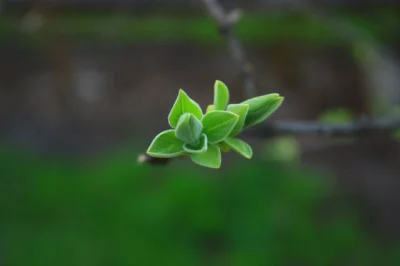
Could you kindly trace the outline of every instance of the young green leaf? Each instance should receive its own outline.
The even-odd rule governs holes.
[[[227,144],[230,147],[235,151],[243,156],[248,159],[251,159],[253,154],[253,152],[251,146],[245,142],[239,139],[235,138],[226,138],[223,143]]]
[[[181,140],[185,143],[192,145],[196,145],[199,144],[199,139],[202,132],[203,127],[201,121],[192,114],[188,113],[184,113],[179,119],[175,130],[175,134],[177,138]]]
[[[208,105],[206,110],[206,114],[207,113],[211,111],[214,111],[215,110],[215,106],[213,105]]]
[[[216,169],[220,168],[221,162],[221,153],[220,149],[216,145],[210,144],[208,144],[208,148],[206,152],[194,154],[190,155],[193,162],[202,166],[203,166]]]
[[[225,110],[226,107],[229,101],[229,91],[226,85],[222,82],[217,80],[214,85],[214,102],[215,110]]]
[[[181,115],[185,113],[190,113],[192,114],[199,119],[202,119],[203,113],[201,108],[198,103],[197,103],[193,100],[181,89],[180,88],[178,96],[169,114],[168,119],[169,123],[172,128],[176,127],[178,122]]]
[[[152,142],[149,147],[146,153],[150,156],[154,157],[163,158],[170,158],[179,156],[184,153],[183,145],[184,143],[175,136],[174,130],[166,130],[157,135]]]
[[[208,144],[207,137],[205,134],[202,134],[200,138],[200,140],[199,145],[195,146],[193,146],[189,144],[184,144],[184,146],[183,147],[185,152],[193,154],[196,153],[201,153],[206,152],[208,148]]]
[[[208,136],[208,142],[213,144],[219,142],[223,140],[230,134],[232,130],[235,126],[239,119],[238,115],[228,111],[211,111],[204,116],[202,120],[203,128],[203,132]]]
[[[242,102],[242,104],[248,104],[249,108],[245,122],[245,127],[249,127],[262,122],[267,118],[274,112],[277,110],[282,103],[285,97],[281,97],[279,94],[273,93],[265,95],[256,97]]]
[[[232,137],[233,137],[237,135],[241,132],[244,125],[247,114],[249,109],[249,105],[247,104],[230,104],[229,106],[228,104],[227,110],[236,114],[239,115],[239,119],[237,123],[233,129],[229,136]]]

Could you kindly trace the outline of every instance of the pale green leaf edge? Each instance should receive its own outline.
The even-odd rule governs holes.
[[[183,144],[184,144],[181,140],[182,144],[182,151],[174,153],[165,154],[159,153],[155,153],[150,151],[152,147],[159,137],[162,135],[172,131],[172,132],[175,130],[169,129],[171,130],[166,130],[161,132],[154,138],[146,152],[147,155],[158,158],[171,158],[180,156],[184,154],[185,153],[183,148]],[[177,139],[177,140],[181,141],[178,139]]]
[[[234,117],[236,118],[236,122],[233,124],[232,124],[231,128],[227,134],[222,138],[222,137],[216,140],[210,141],[209,139],[209,143],[214,144],[215,144],[222,141],[230,135],[228,134],[230,134],[237,123],[239,119],[239,115],[229,111],[215,110],[213,111],[211,111],[205,115],[204,115],[202,120],[203,126],[203,132],[209,131],[215,129],[213,128],[219,126],[222,124],[226,123],[226,121],[224,121],[220,124],[214,125],[214,127],[210,129],[210,128],[205,127],[203,122],[205,118],[215,113],[228,113],[232,115],[232,117]]]
[[[251,159],[253,156],[253,151],[250,145],[244,141],[240,139],[234,138],[228,138],[224,140],[225,145],[226,144],[233,150],[244,157],[248,159]],[[248,152],[241,150],[239,147],[239,146],[240,145],[244,145],[245,148],[247,148]],[[235,144],[239,144],[238,146]]]
[[[197,117],[190,113],[186,113],[182,115],[181,116],[175,129],[175,136],[179,139],[185,143],[192,144],[198,143],[200,137],[203,129],[202,123],[201,122]],[[188,132],[189,132],[191,136],[186,136],[183,134],[182,125],[186,122],[187,122]],[[198,129],[196,133],[194,129]]]
[[[207,151],[208,147],[208,144],[207,135],[202,133],[201,138],[203,138],[203,142],[202,140],[203,145],[201,149],[197,150],[193,149],[187,147],[188,144],[184,144],[183,147],[183,148],[185,152],[190,154],[203,153]]]
[[[219,147],[213,144],[209,144],[208,146],[208,150],[204,153],[198,154],[192,154],[191,156],[191,160],[195,163],[201,166],[210,168],[215,169],[219,169],[221,165],[222,161],[221,156],[221,151]],[[205,161],[201,161],[202,156],[205,156],[208,152],[212,152],[213,150],[217,153],[216,156],[217,154],[216,161],[215,159],[214,163],[206,163]]]
[[[178,105],[183,98],[184,97],[186,97],[195,109],[197,109],[198,113],[197,114],[192,112],[191,113],[196,116],[199,120],[201,120],[203,116],[203,112],[199,104],[188,96],[188,95],[184,90],[180,89],[179,90],[178,95],[169,113],[168,117],[168,121],[169,125],[173,128],[175,128],[178,122],[179,118],[175,121],[171,121],[172,119],[171,117]],[[183,110],[180,110],[181,112],[180,116],[181,115],[187,111]],[[182,107],[182,102],[181,105]]]
[[[229,137],[233,137],[236,136],[242,132],[245,126],[245,122],[249,109],[249,105],[240,103],[241,104],[231,104],[227,106],[227,111],[233,112],[239,116],[239,118],[236,124],[229,135]],[[238,107],[242,107],[245,106],[247,107],[244,114],[240,114],[234,111],[233,110],[232,108]]]
[[[284,100],[284,97],[276,93],[272,93],[267,96],[275,96],[277,101],[264,112],[256,119],[254,121],[248,122],[246,118],[246,121],[245,121],[243,129],[251,127],[260,123],[264,121],[268,118],[280,107]],[[252,115],[251,114],[250,111],[252,107],[251,106],[251,101],[268,95],[261,95],[247,100],[241,103],[244,104],[249,104],[248,116]]]
[[[225,83],[224,83],[221,81],[217,80],[214,85],[214,104],[215,110],[225,110],[229,102],[230,95],[229,94],[229,90]]]

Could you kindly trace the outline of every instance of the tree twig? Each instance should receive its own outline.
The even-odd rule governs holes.
[[[201,0],[203,3],[207,12],[217,25],[221,35],[225,40],[228,46],[229,51],[232,57],[235,61],[240,71],[240,76],[242,80],[242,84],[244,93],[246,98],[256,97],[257,93],[255,82],[253,74],[253,68],[249,61],[248,61],[246,53],[238,38],[235,33],[234,27],[236,23],[240,17],[240,10],[234,10],[228,13],[222,7],[217,0]]]
[[[144,153],[138,156],[137,163],[140,164],[160,165],[165,165],[169,163],[171,159],[167,158],[158,158],[152,157]]]
[[[400,130],[400,118],[383,118],[375,120],[366,119],[364,118],[348,124],[329,124],[312,121],[274,122],[267,122],[253,128],[246,130],[243,135],[248,137],[257,138],[270,138],[283,135],[318,137],[362,137],[382,133],[389,133],[395,130]],[[240,69],[240,74],[243,81],[243,88],[247,98],[257,95],[253,74],[252,66],[248,61],[244,50],[234,31],[233,27],[238,20],[240,15],[238,10],[228,13],[224,10],[217,0],[202,0],[208,13],[213,19],[218,26],[221,34],[226,40],[231,55],[235,60]],[[138,163],[147,163],[153,165],[165,165],[173,159],[161,158],[154,158],[142,153],[138,159]]]
[[[245,135],[251,137],[255,137],[268,138],[283,135],[289,135],[313,137],[317,136],[320,137],[349,137],[353,136],[360,137],[382,133],[387,133],[400,128],[400,118],[384,118],[376,120],[361,119],[348,124],[329,124],[311,121],[309,122],[305,121],[291,122],[277,122],[275,123],[271,122],[265,123],[257,127],[250,129],[248,129]]]
[[[365,119],[361,119],[348,124],[329,124],[311,121],[285,122],[268,122],[247,130],[243,134],[243,136],[254,138],[260,138],[265,139],[285,135],[299,136],[316,137],[314,136],[323,137],[364,137],[381,133],[389,133],[395,130],[400,130],[400,118],[389,118],[385,119],[371,120]],[[147,163],[157,165],[165,165],[172,159],[158,158],[153,158],[142,153],[139,158],[139,163]]]

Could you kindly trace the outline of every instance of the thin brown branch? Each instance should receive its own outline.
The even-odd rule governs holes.
[[[317,136],[320,137],[362,137],[382,133],[389,133],[400,128],[400,118],[384,118],[376,120],[361,119],[352,123],[346,124],[328,124],[310,121],[288,122],[265,123],[246,132],[246,136],[253,137],[269,138],[271,137],[283,135],[289,135],[313,137]]]
[[[256,97],[257,93],[255,82],[253,74],[253,68],[249,61],[248,61],[246,53],[240,41],[236,35],[234,28],[235,24],[239,20],[240,14],[239,10],[234,10],[228,13],[222,7],[217,0],[201,0],[203,3],[207,12],[217,25],[221,35],[225,40],[228,46],[229,51],[232,57],[235,61],[240,71],[240,76],[242,80],[242,84],[244,93],[246,98]]]
[[[152,157],[146,154],[140,154],[138,157],[138,161],[137,159],[138,164],[143,164],[160,165],[165,165],[169,163],[171,159],[165,158],[158,158]]]
[[[309,121],[289,122],[268,122],[247,130],[243,135],[252,138],[260,138],[265,139],[285,135],[299,136],[316,137],[364,137],[382,133],[389,133],[400,129],[400,118],[388,118],[384,119],[372,120],[365,119],[361,119],[352,123],[346,124],[338,124],[336,125]],[[141,154],[139,157],[139,163],[146,163],[154,165],[165,165],[172,159],[158,158],[153,158],[147,155]]]

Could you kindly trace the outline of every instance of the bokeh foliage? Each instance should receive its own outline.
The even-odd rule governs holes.
[[[349,206],[324,219],[325,211],[322,203],[333,195],[324,175],[284,165],[267,163],[255,160],[228,165],[219,171],[200,168],[183,161],[177,161],[165,167],[159,167],[135,164],[136,152],[123,151],[89,162],[66,163],[58,159],[41,158],[10,150],[3,149],[0,154],[0,249],[5,265],[69,265],[241,265],[245,266],[258,265],[314,265],[366,265],[395,265],[395,250],[383,248],[360,226],[356,212]]]
[[[229,165],[217,172],[190,165],[184,162],[175,162],[167,167],[140,166],[136,164],[137,152],[131,151],[111,154],[92,163],[73,162],[39,157],[10,149],[0,149],[0,265],[24,266],[83,265],[87,266],[126,265],[219,265],[249,266],[270,265],[400,265],[400,249],[385,247],[363,227],[356,210],[348,202],[332,215],[321,203],[334,201],[328,181],[330,177],[291,165],[298,159],[298,148],[291,138],[278,139],[266,149],[265,156],[268,162],[242,160],[238,163]],[[212,20],[205,16],[176,16],[154,15],[134,16],[116,13],[110,14],[57,14],[41,30],[30,35],[22,31],[20,15],[5,13],[0,17],[0,38],[6,40],[17,36],[28,43],[46,44],[54,32],[73,40],[96,42],[192,42],[198,44],[224,44]],[[328,44],[348,44],[326,21],[316,21],[311,17],[295,14],[283,15],[277,14],[246,14],[236,27],[238,35],[246,45],[282,41]],[[395,29],[400,21],[399,10],[377,10],[373,16],[338,11],[334,14],[344,21],[350,22],[358,29],[385,43],[394,43],[398,35]],[[324,114],[321,118],[327,122],[342,122],[349,118],[346,112]]]
[[[167,15],[163,12],[141,13],[105,12],[101,13],[95,12],[50,13],[49,19],[42,20],[38,18],[39,22],[44,21],[43,28],[38,27],[39,31],[32,30],[33,35],[20,34],[20,38],[25,38],[28,43],[36,42],[45,44],[49,35],[56,33],[68,38],[92,42],[119,42],[133,43],[142,42],[146,43],[155,41],[170,42],[192,42],[198,44],[224,44],[211,18],[202,13],[190,14],[183,12]],[[299,43],[323,44],[327,45],[338,44],[348,44],[341,34],[335,30],[328,20],[315,18],[305,13],[287,13],[273,12],[263,13],[247,12],[236,26],[237,34],[245,44],[254,44],[269,43],[273,41],[295,41]],[[395,43],[397,36],[397,26],[400,22],[399,9],[378,8],[373,10],[373,15],[351,12],[341,9],[331,10],[334,16],[345,22],[349,23],[362,33],[367,33],[371,37],[387,43]],[[0,17],[0,37],[4,38],[18,36],[18,33],[24,33],[24,24],[30,25],[21,14],[14,12],[7,12]]]

